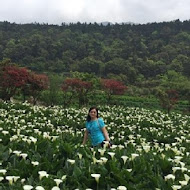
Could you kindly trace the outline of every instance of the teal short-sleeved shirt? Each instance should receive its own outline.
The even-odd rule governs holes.
[[[105,140],[105,138],[103,134],[101,129],[105,126],[104,122],[102,118],[98,118],[97,120],[93,120],[93,121],[86,122],[86,129],[87,129],[89,133],[91,138],[91,142],[93,146],[95,146],[99,144],[103,141]]]

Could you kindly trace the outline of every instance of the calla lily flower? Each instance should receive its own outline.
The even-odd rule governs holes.
[[[48,172],[44,171],[40,171],[38,172],[40,176],[39,175],[40,180],[44,177],[48,177],[50,175],[46,173]]]
[[[50,190],[60,190],[60,188],[56,186],[55,186]]]
[[[12,152],[18,156],[20,156],[21,152],[22,151],[14,151]]]
[[[54,179],[54,181],[55,181],[57,186],[61,185],[59,184],[63,182],[63,180],[59,179]]]
[[[103,156],[105,152],[105,149],[98,149],[98,152],[100,152],[100,155]]]
[[[127,158],[128,160],[128,156],[121,156],[122,160],[123,159],[125,165]]]
[[[31,136],[30,139],[35,145],[37,141],[37,139]]]
[[[14,176],[6,176],[6,180],[8,180],[10,185],[12,185],[14,181]]]
[[[0,183],[3,179],[4,181],[4,179],[5,178],[0,176]]]
[[[22,180],[21,178],[21,183],[24,184],[24,182],[27,180],[23,178]]]
[[[118,186],[117,190],[126,190],[128,189],[124,186]]]
[[[103,160],[100,159],[100,160],[95,161],[100,164],[103,164]]]
[[[180,156],[175,156],[175,159],[173,159],[177,162],[178,162],[184,157]]]
[[[133,160],[140,155],[135,153],[133,154],[131,154],[131,159]]]
[[[105,149],[109,146],[109,142],[108,141],[104,141],[104,142],[103,148]]]
[[[3,129],[2,134],[6,135],[10,133],[9,132],[4,130]]]
[[[185,179],[188,183],[190,178],[187,174],[184,174]]]
[[[97,161],[98,160],[94,157],[92,158],[93,160],[94,165]]]
[[[118,147],[120,150],[124,148],[124,145],[120,145],[122,144],[118,145]]]
[[[20,154],[21,157],[25,160],[28,155],[24,153]]]
[[[114,144],[109,148],[113,149],[117,148],[117,145],[114,145]]]
[[[169,175],[165,176],[165,181],[166,181],[170,179],[175,180],[175,176],[172,174],[167,174]]]
[[[181,186],[179,185],[174,185],[173,184],[172,189],[175,190],[181,189]]]
[[[42,186],[38,186],[34,189],[39,190],[45,190]]]
[[[73,165],[75,162],[75,160],[68,159],[67,161],[69,162]]]
[[[39,162],[35,161],[30,162],[35,166],[39,165]]]
[[[180,186],[184,186],[188,184],[188,182],[186,181],[180,181],[178,182],[182,185]]]
[[[173,173],[177,172],[175,171],[182,169],[179,167],[172,167]]]
[[[13,181],[16,182],[20,177],[21,176],[13,176]]]
[[[104,157],[99,158],[104,162],[102,163],[106,163],[108,159]]]
[[[66,179],[66,175],[63,175],[61,179],[64,180]]]
[[[143,149],[146,151],[144,152],[149,152],[150,150],[150,146],[146,145],[147,146],[143,146]]]
[[[23,188],[25,190],[29,190],[33,189],[33,186],[29,185],[24,185]]]
[[[111,156],[112,160],[115,154],[114,152],[109,152],[107,153]]]
[[[7,170],[3,169],[0,169],[0,174],[1,172],[4,176],[6,174]]]
[[[99,179],[101,175],[99,174],[91,174],[91,176],[95,178],[96,182],[99,183]]]
[[[82,154],[78,153],[77,154],[80,160],[82,159]]]

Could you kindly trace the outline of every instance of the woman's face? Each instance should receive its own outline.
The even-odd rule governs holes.
[[[89,113],[89,114],[91,118],[91,120],[97,119],[97,113],[96,109],[92,109]]]

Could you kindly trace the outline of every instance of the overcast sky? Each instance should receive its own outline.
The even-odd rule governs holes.
[[[40,23],[57,24],[73,22],[74,23],[78,21],[82,23],[87,22],[98,23],[108,21],[113,23],[130,22],[139,23],[143,24],[155,22],[172,21],[178,19],[182,21],[190,19],[190,0],[0,0],[0,21],[6,21],[18,23],[33,23],[35,22]]]

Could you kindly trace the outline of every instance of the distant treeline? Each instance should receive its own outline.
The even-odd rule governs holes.
[[[11,59],[12,62],[38,72],[47,72],[62,73],[74,71],[93,73],[99,77],[108,78],[116,78],[128,85],[138,85],[143,82],[147,81],[154,80],[172,70],[185,77],[190,77],[190,21],[184,21],[177,20],[170,22],[139,24],[110,24],[106,25],[94,23],[89,24],[80,22],[73,24],[52,25],[35,23],[29,24],[19,24],[6,22],[0,22],[0,61],[7,58]]]

